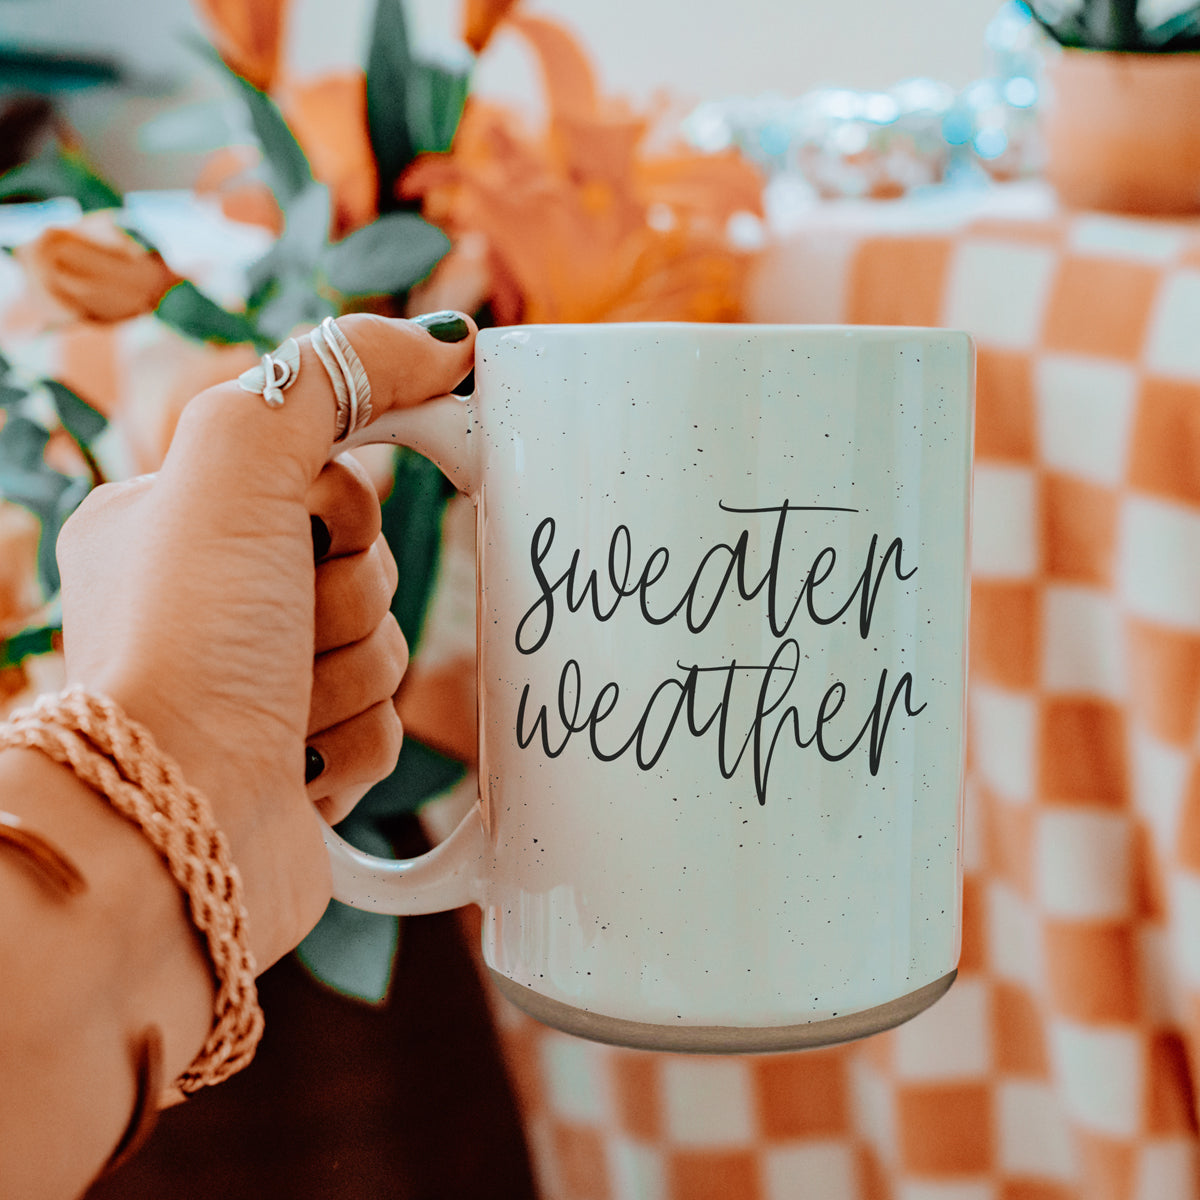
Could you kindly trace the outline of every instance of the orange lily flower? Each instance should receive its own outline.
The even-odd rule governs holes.
[[[221,56],[230,67],[263,91],[270,89],[277,75],[287,0],[195,0],[196,6],[212,30],[214,44]]]
[[[462,21],[462,38],[475,54],[481,53],[489,41],[496,27],[506,16],[515,4],[517,0],[465,0]]]
[[[152,311],[170,288],[180,281],[157,253],[150,250],[114,224],[109,213],[97,213],[84,217],[72,227],[52,227],[14,252],[29,281],[35,300],[45,308],[51,323],[75,320],[114,324]]]
[[[403,196],[422,198],[426,217],[458,237],[471,233],[487,238],[493,278],[488,302],[500,323],[624,320],[735,320],[750,256],[732,247],[725,234],[730,217],[742,210],[761,215],[762,179],[738,154],[704,155],[684,149],[656,156],[643,149],[650,122],[600,95],[590,63],[566,30],[546,20],[519,13],[508,22],[531,45],[541,66],[549,116],[546,132],[531,136],[505,109],[471,101],[449,155],[425,155],[407,171],[400,184]]]
[[[248,173],[262,158],[257,148],[249,146],[228,146],[213,152],[205,161],[193,185],[196,195],[209,197],[216,201],[225,217],[230,220],[263,227],[278,236],[283,230],[284,218],[274,195],[264,182],[248,177]]]
[[[331,187],[335,236],[342,236],[373,220],[377,214],[377,171],[368,133],[365,74],[360,70],[347,70],[328,74],[308,81],[290,83],[279,97],[281,110],[308,159],[315,178]]]

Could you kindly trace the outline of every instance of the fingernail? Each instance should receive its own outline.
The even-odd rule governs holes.
[[[468,336],[469,327],[465,319],[454,311],[446,310],[433,313],[420,315],[414,319],[415,323],[421,326],[437,340],[448,343],[463,341]]]
[[[324,770],[326,764],[320,752],[311,746],[306,746],[305,778],[307,784],[315,780]]]
[[[314,558],[315,563],[324,558],[331,548],[331,533],[323,519],[316,515],[310,515]]]
[[[472,395],[476,389],[474,368],[468,374],[453,390],[453,394],[465,397]]]

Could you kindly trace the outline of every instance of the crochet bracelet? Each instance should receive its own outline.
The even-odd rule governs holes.
[[[33,747],[71,770],[143,831],[188,897],[191,919],[205,938],[218,986],[214,1007],[214,1022],[202,1050],[174,1085],[186,1094],[222,1081],[250,1063],[265,1024],[255,988],[255,963],[249,946],[241,880],[206,798],[185,783],[179,766],[158,748],[148,730],[125,714],[113,701],[74,685],[58,695],[41,697],[33,707],[16,711],[0,729],[0,747]]]

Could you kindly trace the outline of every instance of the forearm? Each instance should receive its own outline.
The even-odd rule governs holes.
[[[213,981],[206,955],[187,917],[184,896],[141,832],[71,773],[33,750],[0,750],[0,804],[59,849],[78,867],[87,884],[82,892],[69,896],[52,887],[21,852],[0,843],[0,1195],[32,1200],[65,1200],[78,1195],[105,1164],[128,1125],[135,1101],[135,1056],[138,1044],[152,1026],[160,1030],[163,1047],[162,1083],[167,1084],[188,1066],[203,1043],[212,1019]]]

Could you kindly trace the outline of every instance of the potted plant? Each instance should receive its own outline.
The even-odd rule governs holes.
[[[1157,215],[1200,213],[1200,33],[1200,5],[1192,3],[1168,17],[1153,19],[1136,0],[1027,0],[1033,17],[1059,47],[1046,63],[1043,120],[1047,177],[1068,206]]]

